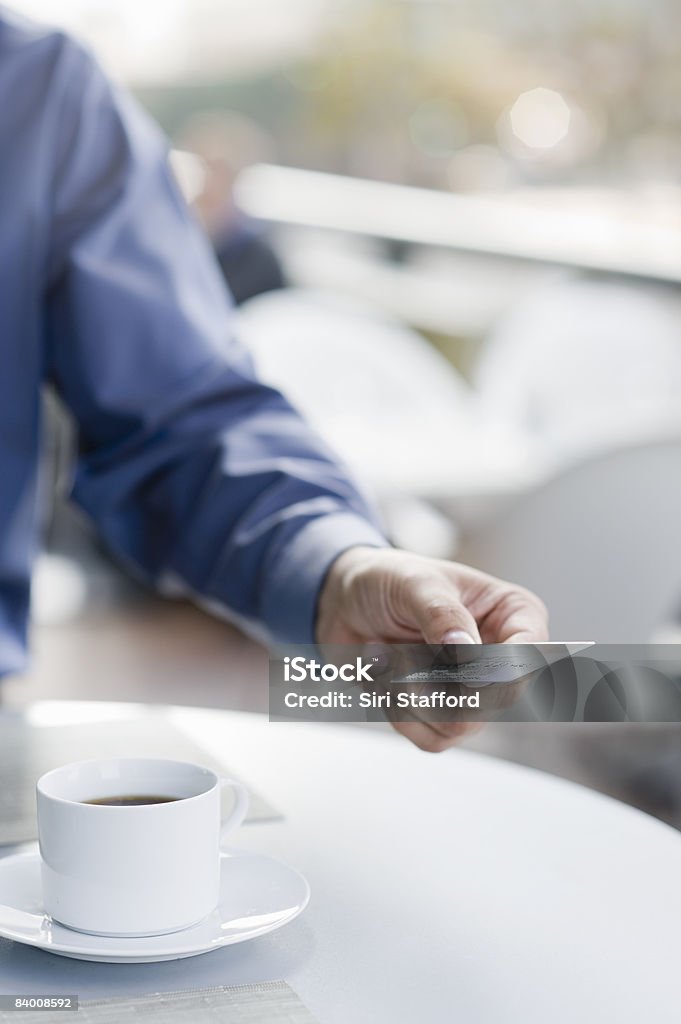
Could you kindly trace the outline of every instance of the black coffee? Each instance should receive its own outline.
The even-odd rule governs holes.
[[[160,804],[177,801],[182,798],[169,796],[142,794],[125,795],[105,797],[82,801],[90,805],[113,806],[131,806]]]

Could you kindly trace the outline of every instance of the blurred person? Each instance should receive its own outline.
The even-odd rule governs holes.
[[[233,198],[233,184],[240,171],[250,165],[270,158],[270,143],[265,133],[251,120],[232,112],[205,112],[195,115],[186,122],[178,138],[178,145],[199,158],[203,174],[200,190],[192,204],[210,239],[221,270],[235,303],[239,305],[255,295],[282,288],[286,283],[281,263],[259,224],[236,207]]]
[[[76,419],[79,450],[72,495],[110,547],[131,568],[164,591],[194,595],[260,638],[307,642],[424,641],[430,644],[544,641],[547,635],[546,612],[539,599],[525,590],[462,565],[391,549],[372,511],[337,460],[280,393],[257,380],[247,353],[231,335],[229,301],[206,241],[182,199],[168,164],[166,141],[127,95],[110,84],[89,54],[65,35],[33,24],[4,10],[0,14],[0,96],[5,100],[0,135],[0,337],[3,358],[0,403],[0,677],[24,666],[32,566],[37,547],[40,389],[44,380],[52,383]],[[463,727],[409,722],[396,727],[425,750],[449,747]]]

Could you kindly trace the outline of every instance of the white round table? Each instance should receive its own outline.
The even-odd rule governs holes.
[[[323,1024],[440,1024],[451,1020],[469,1024],[604,1024],[668,1024],[680,1020],[678,977],[681,948],[681,834],[642,813],[578,786],[505,762],[458,750],[442,755],[426,755],[391,733],[356,727],[271,723],[257,715],[176,708],[172,718],[255,787],[286,816],[283,821],[245,825],[234,844],[273,854],[299,868],[311,882],[312,900],[304,915],[278,933],[194,959],[156,965],[111,965],[77,962],[0,940],[0,991],[77,993],[82,999],[278,979],[286,979]]]

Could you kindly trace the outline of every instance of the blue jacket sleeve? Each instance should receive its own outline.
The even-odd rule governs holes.
[[[168,168],[166,142],[131,100],[111,86],[94,62],[74,43],[65,43],[54,81],[63,93],[52,157],[52,236],[46,267],[47,370],[78,422],[80,447],[73,494],[112,548],[151,581],[188,591],[215,605],[247,629],[274,639],[311,641],[317,595],[325,573],[337,554],[354,545],[386,543],[369,507],[329,451],[279,393],[256,380],[248,355],[230,335],[230,303],[210,251],[181,198]]]

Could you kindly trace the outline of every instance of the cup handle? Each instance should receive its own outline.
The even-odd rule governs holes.
[[[222,843],[228,834],[240,826],[245,818],[248,810],[249,802],[249,797],[248,792],[244,785],[233,779],[223,778],[219,780],[221,790],[228,786],[233,789],[235,796],[235,804],[230,814],[225,821],[222,822],[220,832],[220,839]]]

